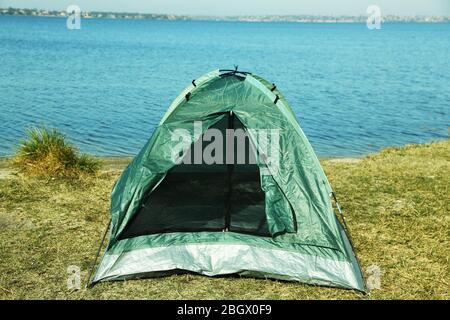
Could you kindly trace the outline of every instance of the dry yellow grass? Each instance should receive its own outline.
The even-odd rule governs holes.
[[[450,217],[449,187],[450,183],[450,141],[386,149],[380,153],[363,158],[359,161],[323,161],[323,165],[345,211],[359,258],[365,271],[372,265],[378,266],[382,272],[380,289],[372,290],[369,296],[346,290],[309,286],[297,283],[234,277],[212,278],[194,275],[182,275],[153,279],[98,284],[93,289],[67,290],[67,266],[76,265],[82,269],[82,282],[86,281],[88,270],[107,222],[111,187],[120,172],[109,159],[110,170],[94,177],[77,180],[25,179],[18,176],[10,176],[0,180],[0,298],[7,299],[118,299],[122,298],[149,299],[386,299],[449,299]]]

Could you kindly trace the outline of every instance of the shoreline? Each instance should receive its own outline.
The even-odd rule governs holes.
[[[100,172],[115,172],[124,170],[127,165],[131,162],[134,156],[93,156],[92,157],[100,160],[102,164]],[[14,175],[15,171],[13,167],[9,161],[13,156],[0,156],[0,179],[8,178]],[[327,157],[325,158],[319,157],[319,161],[323,162],[336,163],[343,163],[352,164],[361,162],[367,155],[362,156],[348,157]]]
[[[390,150],[423,146],[428,146],[449,141],[450,139],[443,139],[422,143],[415,143],[400,145],[393,145],[382,148],[377,151],[370,152],[365,154],[349,156],[317,156],[320,162],[339,163],[346,163],[348,164],[361,162],[365,158],[377,155],[386,150]],[[102,167],[101,171],[104,172],[122,170],[131,162],[136,155],[100,155],[86,154],[102,162]],[[12,165],[8,162],[14,155],[0,155],[0,178],[5,177],[5,172],[13,172]]]
[[[440,140],[417,144],[409,144],[398,146],[393,145],[379,150],[377,151],[358,156],[332,156],[318,157],[320,162],[324,165],[328,163],[333,165],[346,164],[358,164],[368,157],[375,156],[390,150],[396,150],[430,146],[448,141],[450,139],[443,139],[445,140]],[[93,157],[100,160],[102,165],[100,172],[104,173],[113,172],[119,172],[125,169],[125,168],[132,160],[136,156],[104,156],[90,155]],[[13,157],[10,155],[8,156],[0,156],[0,179],[9,178],[15,176],[15,171],[9,160]]]
[[[101,173],[116,172],[120,172],[125,169],[127,165],[131,162],[134,156],[92,156],[92,157],[100,160],[102,165],[100,171]],[[10,178],[16,176],[16,171],[12,165],[9,161],[13,156],[0,156],[0,180]],[[339,164],[337,163],[354,164],[361,162],[366,155],[356,157],[328,157],[324,158],[320,156],[318,161]]]

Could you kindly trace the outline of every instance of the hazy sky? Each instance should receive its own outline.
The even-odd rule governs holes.
[[[82,10],[93,11],[113,11],[178,14],[219,15],[238,15],[289,14],[320,14],[339,15],[344,14],[353,15],[366,14],[366,8],[373,3],[381,7],[382,14],[415,15],[450,15],[450,0],[68,0],[0,0],[0,7],[32,8],[55,9],[64,10],[68,5],[77,4]]]

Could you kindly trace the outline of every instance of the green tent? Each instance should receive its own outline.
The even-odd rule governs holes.
[[[292,110],[276,86],[253,74],[235,70],[215,70],[192,82],[173,102],[146,144],[122,174],[112,190],[110,236],[106,251],[91,282],[158,276],[182,272],[193,272],[209,276],[232,274],[303,282],[308,284],[334,286],[365,291],[365,285],[360,267],[344,228],[332,208],[332,189],[311,146],[300,127]]]

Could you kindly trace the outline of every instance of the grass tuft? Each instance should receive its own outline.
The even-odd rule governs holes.
[[[20,142],[16,153],[12,160],[15,167],[29,176],[69,178],[96,174],[100,167],[100,162],[96,159],[84,154],[80,154],[75,146],[67,142],[65,136],[57,129],[43,126],[29,129],[26,132],[27,138]]]

